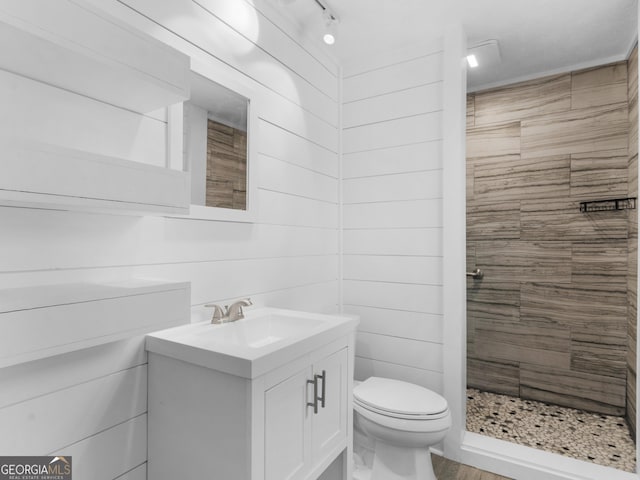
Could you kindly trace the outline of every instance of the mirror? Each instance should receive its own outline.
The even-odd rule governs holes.
[[[254,105],[250,95],[242,86],[230,88],[211,79],[216,75],[202,66],[198,68],[192,64],[190,101],[184,103],[182,112],[184,168],[190,173],[191,193],[190,217],[202,219],[253,222],[255,215],[255,169],[251,162],[252,141],[255,136],[254,128],[257,123],[252,115]]]

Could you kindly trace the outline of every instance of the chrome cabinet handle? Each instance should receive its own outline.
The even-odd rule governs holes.
[[[325,392],[326,376],[326,372],[327,371],[323,370],[321,375],[317,374],[314,374],[314,380],[307,380],[307,385],[313,384],[313,395],[314,399],[312,403],[307,401],[306,406],[313,407],[314,414],[318,414],[318,402],[320,402],[322,408],[325,408]],[[320,378],[322,381],[322,388],[320,398],[318,395],[318,381]]]
[[[466,276],[468,277],[472,277],[474,280],[478,280],[483,278],[484,276],[484,272],[482,272],[478,267],[471,272],[466,272]]]
[[[313,384],[314,386],[313,391],[315,392],[313,393],[314,401],[312,402],[308,402],[307,400],[306,406],[309,407],[309,406],[313,407],[314,413],[315,414],[319,413],[318,412],[318,383],[317,385],[318,376],[314,374],[314,379],[312,380],[307,380],[307,385],[309,384]]]
[[[318,379],[322,379],[322,384],[321,395],[320,400],[322,409],[323,408],[325,408],[325,396],[326,376],[326,372],[327,371],[323,370],[321,375],[316,375],[313,377],[317,380]]]

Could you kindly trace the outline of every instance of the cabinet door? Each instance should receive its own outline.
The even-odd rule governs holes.
[[[324,391],[325,397],[324,406],[320,406],[317,414],[312,416],[312,443],[314,462],[324,458],[347,437],[347,409],[351,407],[350,400],[347,396],[347,364],[348,360],[347,349],[345,348],[314,364],[314,374],[320,375],[324,374]]]
[[[309,467],[311,456],[311,444],[309,422],[313,411],[307,408],[307,379],[312,378],[311,368],[309,367],[269,389],[265,393],[265,480],[294,480],[303,478]],[[309,401],[313,400],[311,395]]]

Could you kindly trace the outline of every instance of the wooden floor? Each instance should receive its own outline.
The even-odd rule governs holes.
[[[432,460],[435,474],[438,480],[509,480],[508,478],[481,470],[465,465],[460,464],[436,455],[432,454]]]

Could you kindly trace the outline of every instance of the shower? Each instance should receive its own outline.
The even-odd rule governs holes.
[[[467,95],[467,344],[467,430],[630,471],[635,468],[635,395],[637,247],[637,97],[637,48],[626,61],[547,77]],[[595,430],[607,433],[595,443],[610,446],[600,452],[590,448]],[[580,442],[580,430],[590,439]],[[553,435],[544,432],[551,424]]]

